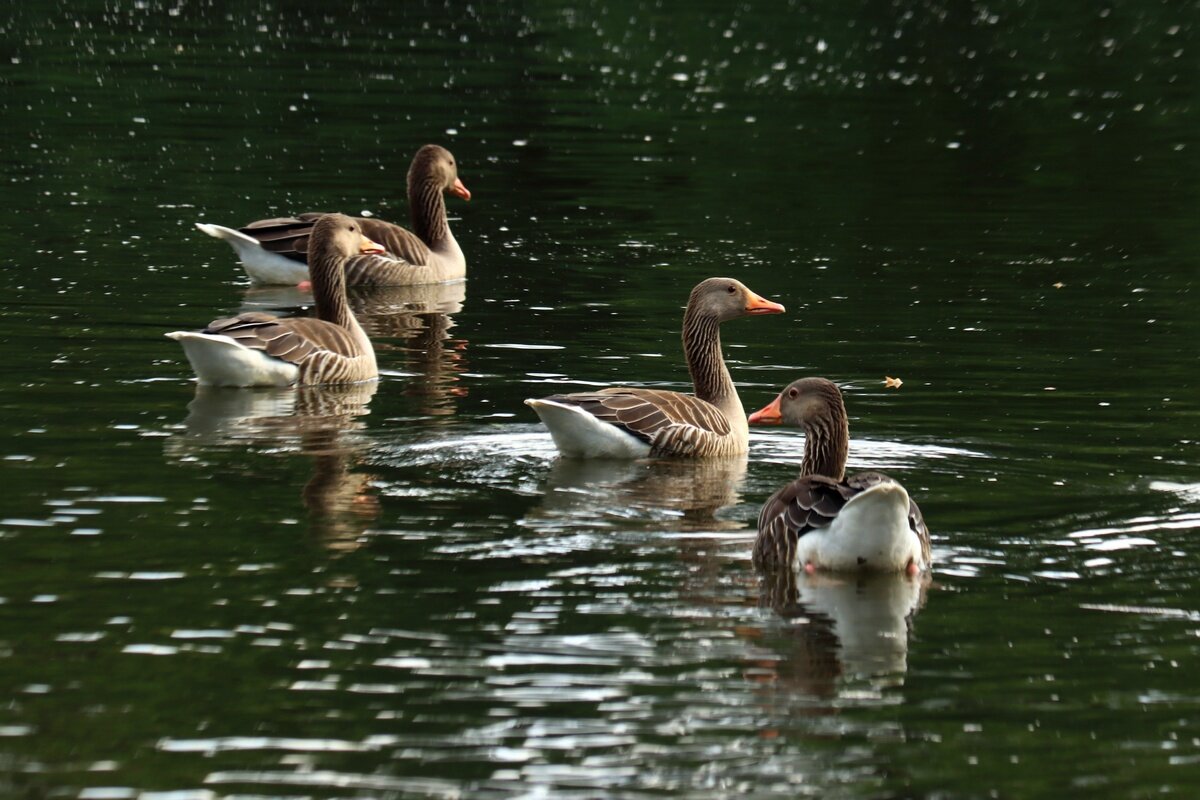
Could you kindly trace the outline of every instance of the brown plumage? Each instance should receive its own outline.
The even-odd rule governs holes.
[[[450,230],[443,193],[450,192],[469,201],[470,193],[458,177],[456,163],[450,151],[436,145],[424,145],[415,155],[407,175],[408,197],[413,230],[372,218],[356,218],[365,236],[382,245],[386,252],[379,255],[357,255],[345,264],[347,285],[412,285],[464,278],[466,266],[465,258]],[[308,261],[308,241],[314,224],[325,212],[308,212],[293,216],[254,221],[239,230],[259,241],[264,250],[300,263]]]
[[[848,502],[867,491],[878,487],[901,488],[895,480],[880,472],[858,473],[847,478],[844,474],[849,442],[848,422],[842,394],[836,385],[824,378],[804,378],[789,385],[771,404],[750,416],[750,423],[787,424],[803,427],[806,434],[805,449],[799,477],[776,491],[762,507],[758,521],[758,534],[753,551],[754,563],[763,568],[796,565],[801,553],[816,545],[801,540],[816,533],[838,533],[835,524]],[[919,568],[929,567],[931,558],[930,535],[919,508],[909,497],[907,508],[907,528],[919,541]]]
[[[557,446],[564,455],[583,457],[636,457],[643,454],[692,457],[736,455],[747,451],[748,433],[744,410],[723,360],[718,329],[721,322],[743,316],[783,312],[783,306],[761,298],[738,281],[727,278],[710,278],[694,287],[685,312],[682,334],[683,345],[696,395],[662,390],[620,387],[527,400],[550,429]]]

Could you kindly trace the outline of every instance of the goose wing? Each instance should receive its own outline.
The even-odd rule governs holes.
[[[307,245],[313,223],[322,214],[304,214],[293,217],[280,217],[254,221],[238,230],[257,240],[263,249],[276,254],[301,263],[307,263]]]
[[[313,318],[280,318],[260,312],[250,312],[233,317],[215,320],[204,329],[203,333],[225,336],[248,348],[261,351],[276,358],[298,365],[319,353],[330,353],[349,358],[360,355],[358,348],[349,332],[337,325]]]
[[[546,400],[574,406],[648,444],[655,451],[684,455],[694,451],[705,438],[727,436],[731,431],[729,420],[715,406],[692,395],[670,391],[621,387],[591,392],[549,396]]]
[[[313,224],[327,212],[308,212],[290,217],[280,217],[255,221],[238,230],[243,233],[255,238],[266,250],[303,263],[307,261],[307,246]],[[398,261],[406,265],[420,266],[429,263],[431,251],[428,246],[417,236],[401,226],[371,218],[355,218],[366,237],[381,244],[387,252],[388,257],[374,256],[359,257],[359,261],[365,258],[377,260],[383,264],[394,264]]]
[[[762,567],[790,567],[793,563],[799,538],[809,531],[829,525],[852,496],[862,490],[823,476],[811,475],[799,478],[787,484],[773,494],[761,508],[758,523],[758,533],[753,552],[753,562]]]
[[[429,264],[431,251],[427,244],[412,232],[398,225],[371,218],[356,218],[366,236],[384,247],[388,254],[394,259],[418,266]]]

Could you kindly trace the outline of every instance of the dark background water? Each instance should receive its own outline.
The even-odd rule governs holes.
[[[0,599],[0,772],[6,794],[31,797],[557,796],[1192,796],[1200,787],[1200,589],[1200,431],[1196,4],[1188,2],[1030,3],[455,4],[163,3],[152,1],[13,6],[0,13],[2,307],[0,311]],[[687,290],[707,275],[730,275],[788,306],[788,314],[726,325],[725,350],[747,407],[758,407],[795,376],[824,374],[845,386],[852,424],[852,466],[890,469],[919,498],[936,540],[930,586],[835,582],[801,586],[803,604],[774,604],[748,563],[757,506],[799,467],[798,432],[754,433],[749,464],[583,466],[560,462],[522,398],[603,382],[687,386],[677,330]],[[328,208],[404,220],[403,174],[416,147],[431,140],[452,148],[474,200],[449,202],[471,274],[465,287],[356,294],[385,370],[377,389],[197,393],[180,350],[160,334],[249,306],[293,313],[309,301],[297,290],[249,290],[231,250],[192,228],[197,219],[233,225],[279,213]]]

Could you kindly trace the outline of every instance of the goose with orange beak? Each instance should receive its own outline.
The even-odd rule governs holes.
[[[762,507],[758,521],[758,533],[753,552],[754,563],[762,568],[798,568],[810,572],[818,570],[918,573],[931,567],[930,535],[919,508],[899,482],[877,471],[844,476],[849,444],[848,421],[841,390],[824,378],[804,378],[791,383],[775,400],[749,417],[750,424],[787,424],[805,429],[805,448],[799,477],[773,494]]]
[[[364,236],[357,221],[342,214],[325,215],[313,226],[310,248],[310,265],[317,318],[281,318],[256,311],[210,322],[203,331],[175,331],[164,335],[179,341],[201,384],[240,387],[354,383],[378,378],[375,354],[370,341],[350,309],[345,290],[345,264],[357,255],[382,253],[382,246]]]
[[[356,218],[364,234],[382,245],[383,251],[350,259],[345,265],[347,285],[406,286],[461,280],[466,274],[466,258],[449,228],[444,195],[451,194],[468,201],[472,195],[458,176],[455,158],[447,149],[431,144],[420,148],[413,159],[406,178],[412,230],[369,217]],[[326,214],[320,212],[307,212],[295,216],[258,220],[238,229],[200,222],[195,226],[206,234],[225,241],[234,248],[249,278],[256,284],[296,285],[309,278],[310,238],[315,222]]]
[[[584,458],[636,458],[653,455],[697,458],[741,455],[748,450],[748,428],[745,412],[722,356],[719,324],[739,317],[783,313],[784,306],[759,296],[734,278],[710,278],[697,285],[691,292],[683,320],[682,343],[696,394],[643,388],[615,387],[593,392],[565,394],[526,400],[549,430],[562,456]]]

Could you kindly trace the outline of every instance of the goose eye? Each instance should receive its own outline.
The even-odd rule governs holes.
[[[727,287],[727,292],[731,294],[737,293],[736,292],[736,287],[732,284]]]
[[[796,398],[799,393],[797,389],[793,388],[788,391],[788,398]]]

